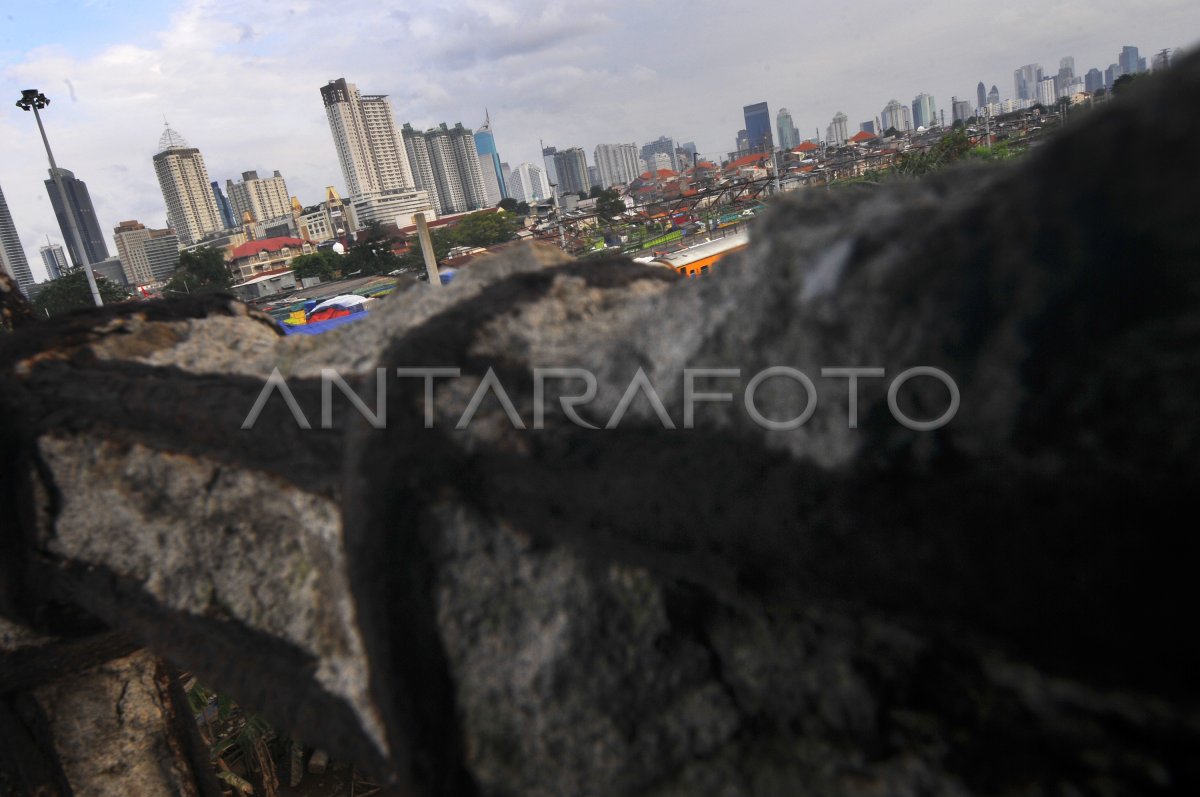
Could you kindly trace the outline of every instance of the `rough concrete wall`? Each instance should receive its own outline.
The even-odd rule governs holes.
[[[1180,519],[1190,517],[1200,426],[1191,397],[1200,393],[1200,231],[1189,189],[1200,177],[1186,151],[1200,136],[1200,59],[1193,58],[1165,78],[1151,78],[1018,162],[867,189],[789,197],[771,207],[745,253],[698,281],[620,260],[574,263],[542,250],[519,251],[462,272],[447,289],[412,288],[383,303],[368,319],[317,339],[280,339],[262,319],[223,298],[136,304],[33,325],[0,341],[1,612],[33,633],[82,638],[112,627],[311,741],[358,760],[408,794],[565,795],[1167,794],[1196,792],[1200,720],[1195,679],[1200,653],[1190,630],[1198,543]],[[453,427],[490,367],[530,426],[533,366],[579,366],[598,374],[598,394],[582,415],[602,427],[640,367],[653,382],[676,426],[682,426],[684,367],[738,367],[748,376],[774,364],[798,368],[818,382],[818,409],[801,429],[771,432],[752,422],[738,401],[701,406],[694,429],[664,430],[648,402],[636,401],[618,430],[584,430],[553,409],[541,429],[515,430],[492,398],[465,431]],[[822,367],[880,366],[891,376],[918,364],[946,370],[962,392],[958,416],[935,433],[901,427],[889,412],[885,380],[860,383],[857,429],[849,429],[847,380],[819,377]],[[327,429],[320,427],[320,368],[336,366],[373,406],[375,367],[457,366],[464,377],[436,383],[433,428],[426,428],[421,381],[389,379],[383,431],[340,401]],[[251,431],[239,427],[276,368],[315,428],[303,431],[277,395]],[[914,380],[899,402],[912,417],[930,417],[946,406],[944,386]],[[766,417],[795,415],[795,392],[770,383],[757,396]],[[1137,151],[1136,169],[1107,165]]]

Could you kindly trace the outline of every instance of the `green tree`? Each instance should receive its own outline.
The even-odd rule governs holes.
[[[954,129],[943,137],[930,148],[922,152],[905,153],[897,157],[892,171],[897,174],[919,176],[939,169],[963,158],[973,149],[968,137],[963,129]]]
[[[598,198],[602,194],[604,189],[597,185],[591,187],[589,194],[587,198]]]
[[[511,213],[516,211],[518,207],[518,203],[516,199],[507,196],[498,203],[497,207],[507,212]]]
[[[524,217],[529,215],[531,210],[527,201],[520,201],[515,208],[516,215]]]
[[[180,264],[162,291],[169,294],[214,293],[228,292],[232,284],[232,276],[220,250],[209,247],[203,247],[199,249],[180,253]]]
[[[1125,74],[1116,78],[1112,86],[1111,92],[1115,95],[1125,92],[1136,80],[1140,80],[1143,76],[1142,74]]]
[[[610,220],[623,213],[626,209],[625,203],[620,199],[617,191],[611,188],[601,192],[597,197],[596,212],[602,217]]]
[[[85,272],[81,269],[77,269],[45,285],[37,295],[33,303],[40,317],[59,315],[70,311],[94,306],[94,302]],[[96,281],[102,300],[106,305],[127,300],[131,297],[123,288],[96,274]]]
[[[316,277],[326,281],[333,279],[341,269],[342,264],[340,256],[328,249],[324,249],[310,254],[304,254],[296,257],[292,260],[291,265],[297,279],[304,279]]]
[[[899,135],[899,132],[894,126],[887,129],[884,134],[885,137],[895,137]]]
[[[972,149],[969,153],[970,157],[986,161],[1000,161],[1009,159],[1017,156],[1018,152],[1011,149],[1006,142],[1001,142],[990,147],[984,146],[979,146]]]
[[[378,222],[371,222],[365,230],[360,232],[356,242],[346,254],[342,263],[341,274],[348,275],[355,272],[366,274],[386,274],[402,266],[401,258],[392,251],[401,240]]]
[[[518,219],[512,214],[500,211],[498,212],[481,212],[469,214],[456,224],[445,231],[451,246],[486,247],[512,240],[519,225]]]

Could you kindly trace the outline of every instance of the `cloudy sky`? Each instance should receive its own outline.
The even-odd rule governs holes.
[[[824,128],[838,109],[848,114],[852,128],[876,115],[891,97],[909,104],[918,92],[929,91],[947,112],[951,95],[971,98],[980,79],[1011,97],[1013,68],[1034,61],[1055,72],[1060,56],[1074,55],[1078,73],[1114,62],[1122,45],[1133,44],[1147,54],[1200,41],[1200,4],[1192,0],[1007,0],[1001,4],[935,0],[900,5],[894,2],[819,3],[808,0],[664,1],[439,0],[434,3],[349,0],[340,3],[275,0],[2,0],[0,21],[0,181],[36,277],[44,278],[36,248],[47,240],[63,241],[45,192],[46,164],[33,117],[12,106],[23,88],[37,87],[53,99],[44,116],[57,161],[87,182],[104,230],[127,218],[165,227],[165,209],[151,162],[165,119],[204,154],[211,179],[222,182],[247,170],[282,171],[291,193],[307,204],[321,200],[325,185],[343,186],[318,90],[327,80],[344,76],[366,93],[390,94],[398,121],[421,128],[445,121],[476,127],[489,108],[502,158],[512,164],[540,158],[538,143],[591,150],[598,143],[645,142],[665,133],[715,156],[733,149],[743,105],[766,100],[772,113],[787,106],[803,136]]]

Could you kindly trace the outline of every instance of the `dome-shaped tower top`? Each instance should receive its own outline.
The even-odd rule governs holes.
[[[187,149],[189,146],[185,139],[176,131],[167,126],[161,136],[158,143],[158,152],[162,152],[173,149]]]

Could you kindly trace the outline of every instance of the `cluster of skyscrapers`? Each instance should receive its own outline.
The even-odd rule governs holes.
[[[476,133],[457,122],[452,128],[445,123],[421,132],[406,124],[398,128],[387,95],[362,95],[356,86],[340,77],[320,89],[337,154],[352,205],[362,218],[396,219],[424,212],[431,216],[468,212],[494,206],[510,194],[506,173],[497,150],[489,115]]]
[[[167,211],[168,226],[158,230],[131,219],[112,229],[118,257],[111,257],[86,184],[65,168],[44,182],[68,250],[49,242],[38,251],[51,279],[84,262],[134,285],[165,281],[177,266],[180,250],[201,245],[240,243],[249,238],[290,235],[321,242],[337,238],[373,220],[406,226],[419,211],[433,217],[493,207],[506,198],[533,203],[568,194],[587,195],[592,189],[631,184],[644,175],[656,180],[663,172],[678,172],[697,163],[696,145],[664,136],[644,144],[626,143],[598,144],[593,151],[591,165],[582,147],[542,147],[542,163],[523,162],[511,168],[498,153],[489,114],[477,130],[443,123],[423,131],[397,124],[387,95],[360,93],[356,85],[340,77],[319,88],[348,196],[345,200],[330,186],[322,203],[304,208],[290,195],[280,171],[263,178],[255,171],[242,172],[240,181],[226,180],[224,191],[209,175],[201,152],[167,125],[152,160]],[[1134,46],[1124,46],[1112,64],[1077,75],[1073,57],[1061,58],[1057,72],[1049,74],[1036,62],[1014,69],[1014,97],[1001,101],[999,87],[978,82],[974,101],[953,97],[949,107],[952,123],[987,114],[994,115],[1111,88],[1120,77],[1148,71],[1147,59]],[[757,102],[743,107],[744,123],[730,157],[795,148],[804,142],[787,108],[779,108],[773,126],[767,102]],[[901,133],[946,124],[932,95],[920,92],[909,105],[890,99],[878,116],[859,125],[860,131],[879,136],[893,130]],[[0,264],[24,290],[34,283],[3,194],[0,190]],[[843,146],[850,140],[849,119],[839,110],[824,131],[826,146]],[[1169,66],[1179,53],[1163,50],[1153,56],[1151,66],[1156,70]],[[80,243],[68,232],[73,221]]]
[[[586,152],[580,146],[562,149],[552,146],[542,147],[543,162],[541,167],[527,163],[520,164],[512,173],[513,197],[530,201],[548,198],[552,193],[586,195],[594,189],[630,184],[644,175],[649,179],[665,171],[676,172],[691,166],[698,156],[695,142],[680,143],[666,135],[639,146],[635,143],[598,144],[594,149],[592,165],[588,165]],[[533,178],[527,182],[524,177],[527,173]]]

